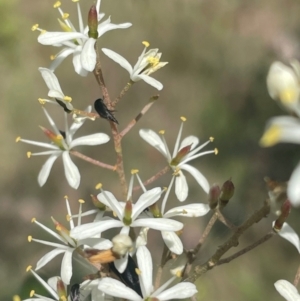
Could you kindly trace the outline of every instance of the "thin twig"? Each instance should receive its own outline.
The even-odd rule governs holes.
[[[122,139],[131,129],[141,118],[146,112],[150,109],[154,102],[155,101],[157,100],[159,96],[157,94],[156,96],[152,96],[149,100],[149,103],[146,105],[144,107],[140,112],[125,128],[119,135],[120,138]]]
[[[116,170],[116,166],[113,166],[99,161],[82,154],[83,153],[77,152],[79,151],[70,150],[69,153],[77,157],[94,165],[107,169],[114,171]]]
[[[221,265],[227,263],[250,251],[263,243],[267,241],[275,235],[277,234],[273,231],[272,231],[268,233],[263,237],[254,243],[230,256],[225,258],[218,261],[216,265]]]
[[[111,107],[115,108],[116,105],[126,93],[135,82],[131,80],[130,80],[123,89],[120,93],[118,97],[113,101],[111,105],[113,106]]]
[[[160,177],[165,174],[170,170],[170,166],[167,166],[161,170],[153,176],[144,182],[143,183],[144,186],[146,186],[150,184],[156,180]],[[137,191],[142,188],[141,187],[139,184],[139,186],[135,186],[133,189],[133,191]]]
[[[236,226],[227,219],[224,216],[220,210],[221,209],[216,209],[217,216],[220,222],[221,222],[225,225],[230,229],[232,230],[236,230],[237,228]]]

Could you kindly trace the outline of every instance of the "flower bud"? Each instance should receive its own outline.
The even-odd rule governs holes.
[[[221,189],[221,191],[220,195],[219,200],[222,206],[226,206],[227,204],[234,194],[234,190],[235,188],[233,183],[230,178],[230,180],[225,181]]]
[[[213,184],[210,188],[208,197],[208,201],[209,203],[210,209],[215,209],[217,207],[219,198],[221,193],[221,191],[219,185],[215,184]]]
[[[91,38],[97,39],[98,37],[98,30],[97,32],[98,24],[98,15],[97,10],[95,5],[92,5],[92,6],[89,12],[88,17],[88,29],[89,27],[88,36]]]
[[[173,166],[177,166],[188,153],[190,152],[192,145],[187,145],[189,146],[186,146],[179,150],[179,151],[175,157],[171,160],[170,165]]]
[[[283,204],[281,208],[281,213],[277,220],[276,219],[275,223],[273,227],[273,230],[276,232],[280,231],[284,223],[288,217],[290,213],[291,209],[291,204],[289,200],[287,199]]]
[[[124,215],[123,220],[124,224],[128,226],[131,225],[132,221],[132,217],[131,219],[132,213],[132,203],[131,201],[127,201],[125,207],[124,211]]]
[[[162,216],[161,212],[160,211],[159,207],[157,203],[154,203],[154,204],[148,207],[150,212],[152,213],[155,218],[161,218]]]
[[[57,284],[57,291],[59,298],[59,300],[67,300],[66,296],[66,292],[65,287],[63,281],[59,278],[58,277]]]

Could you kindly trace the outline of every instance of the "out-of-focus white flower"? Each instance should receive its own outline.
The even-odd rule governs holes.
[[[32,238],[30,235],[28,238],[29,241],[35,241],[35,242],[50,246],[55,248],[53,250],[45,254],[37,263],[36,270],[40,269],[58,255],[64,253],[61,265],[61,278],[65,284],[69,284],[72,276],[72,254],[79,246],[93,248],[104,250],[110,249],[113,245],[109,240],[93,236],[83,239],[79,240],[73,239],[75,238],[70,235],[70,231],[68,230],[61,224],[52,218],[53,221],[56,228],[57,233],[52,230],[44,225],[40,223],[35,219],[32,220],[35,224],[39,226],[44,230],[51,235],[61,243],[56,243]],[[75,227],[72,219],[69,220],[70,230],[80,226],[80,222],[81,218],[79,217],[78,221],[78,225]],[[69,203],[67,198],[66,200],[66,204],[69,218],[71,214]],[[81,203],[79,211],[81,213]]]
[[[52,167],[56,159],[60,156],[62,156],[65,174],[67,180],[70,186],[77,190],[80,183],[81,176],[77,167],[72,161],[68,152],[76,146],[83,145],[100,145],[109,141],[109,135],[102,133],[98,133],[80,137],[73,140],[73,136],[77,130],[81,127],[85,120],[73,123],[70,127],[68,125],[66,112],[64,112],[65,124],[65,132],[60,131],[44,107],[42,108],[53,130],[53,132],[45,128],[41,127],[46,136],[53,142],[51,143],[46,143],[29,140],[18,137],[16,141],[21,141],[25,143],[51,149],[47,151],[36,153],[27,152],[28,157],[42,155],[51,155],[44,164],[38,176],[38,182],[40,186],[44,185],[48,178]],[[88,112],[92,111],[90,105],[88,108]]]
[[[168,289],[166,288],[176,279],[176,275],[171,278],[158,289],[154,291],[152,282],[153,266],[151,255],[148,249],[144,246],[140,246],[137,251],[138,273],[142,295],[141,296],[136,292],[119,281],[111,278],[104,278],[100,281],[98,286],[99,290],[109,295],[120,298],[124,298],[125,295],[127,300],[139,301],[146,300],[157,300],[162,301],[166,300],[183,299],[191,297],[198,292],[195,285],[187,282],[178,284]]]
[[[298,118],[290,116],[281,116],[277,117],[271,118],[267,124],[265,131],[260,141],[260,145],[264,147],[272,146],[280,142],[287,143],[293,143],[300,144],[300,121]],[[287,194],[290,201],[294,206],[300,206],[300,162],[293,172],[287,186]]]
[[[69,18],[69,14],[63,12],[61,8],[61,4],[58,0],[54,5],[54,8],[57,8],[63,21],[59,20],[59,22],[63,30],[62,32],[48,32],[39,28],[37,24],[32,27],[32,30],[39,30],[41,33],[38,38],[38,42],[44,45],[51,45],[57,47],[64,47],[57,55],[53,57],[53,61],[50,67],[51,70],[55,70],[68,55],[73,54],[73,63],[75,71],[81,76],[85,76],[94,70],[96,62],[96,57],[95,44],[97,40],[94,38],[89,36],[89,30],[88,26],[84,26],[84,24],[80,6],[80,1],[76,1],[72,1],[77,4],[78,16],[79,30],[76,29]],[[97,31],[98,33],[98,38],[108,31],[116,29],[124,29],[129,27],[133,24],[130,23],[114,24],[110,22],[110,16],[106,21],[99,23],[104,16],[104,14],[100,12],[100,8],[101,0],[97,0],[96,6],[98,25]]]
[[[184,201],[188,195],[188,184],[182,170],[189,172],[203,189],[207,194],[209,191],[209,184],[207,180],[200,171],[188,164],[187,163],[201,156],[212,153],[217,154],[218,150],[216,149],[203,152],[198,152],[208,144],[214,140],[211,138],[200,146],[196,147],[199,143],[199,139],[194,136],[188,136],[180,142],[183,128],[183,123],[187,120],[183,117],[181,117],[182,122],[179,130],[172,157],[164,137],[164,131],[159,131],[161,137],[152,130],[148,129],[141,129],[139,132],[140,136],[147,142],[155,148],[167,159],[168,163],[174,172],[172,177],[175,177],[175,192],[179,201]]]
[[[290,110],[296,112],[299,116],[300,110],[299,95],[300,97],[300,87],[299,83],[300,77],[300,69],[299,62],[295,61],[291,62],[291,67],[287,66],[280,62],[276,61],[271,66],[267,78],[267,85],[268,91],[271,97],[275,100],[279,101],[281,105]]]
[[[285,239],[295,246],[299,253],[300,255],[300,240],[298,235],[293,229],[293,228],[286,223],[284,223],[281,229],[282,230],[276,231],[278,235]],[[275,223],[274,221],[273,225],[274,227],[274,223]]]
[[[102,51],[110,58],[127,70],[130,76],[130,79],[134,82],[141,80],[145,81],[145,82],[159,90],[160,90],[164,87],[160,82],[149,76],[151,74],[169,63],[167,62],[159,62],[162,54],[158,52],[158,49],[151,49],[146,52],[146,51],[149,46],[149,42],[143,42],[145,47],[137,62],[133,68],[130,64],[125,58],[113,51],[102,47]]]
[[[274,285],[276,289],[282,297],[283,297],[288,301],[300,301],[300,296],[296,287],[292,284],[286,280],[279,280],[275,282]]]

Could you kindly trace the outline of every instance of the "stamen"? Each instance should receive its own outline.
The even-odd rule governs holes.
[[[68,199],[68,196],[66,195],[65,194],[64,199]]]
[[[16,142],[18,142],[22,139],[20,138],[22,137],[18,136],[15,141]]]
[[[13,301],[21,301],[21,300],[20,296],[16,295],[13,296]]]
[[[131,172],[132,175],[136,174],[140,171],[137,169],[132,169]]]
[[[36,31],[38,29],[39,25],[40,24],[36,24],[32,26],[31,29],[32,31]]]
[[[53,8],[57,8],[61,6],[61,2],[59,1],[55,2],[55,4],[53,6]]]
[[[32,152],[28,151],[27,153],[27,157],[30,158],[32,154]]]
[[[72,100],[72,98],[68,96],[64,96],[64,98],[63,99],[68,102],[71,102]]]
[[[140,269],[136,268],[135,271],[137,275],[141,275],[142,273],[142,271]]]
[[[56,59],[56,55],[50,55],[50,60],[52,61]]]
[[[180,117],[181,121],[185,122],[187,119],[183,116]]]
[[[213,142],[215,138],[213,137],[209,137],[210,142]]]
[[[216,147],[214,150],[215,155],[217,155],[219,151],[218,150]]]
[[[82,199],[80,199],[77,201],[81,204],[84,204],[86,202]]]
[[[143,41],[142,43],[145,47],[149,47],[150,45],[150,43],[146,41]]]
[[[30,265],[26,268],[26,272],[30,271],[32,268],[32,266]]]
[[[33,297],[35,293],[34,289],[33,291],[32,289],[30,292],[30,297]]]
[[[46,104],[46,100],[41,98],[38,98],[38,102],[42,105],[45,105]]]
[[[64,13],[62,16],[62,17],[64,20],[68,19],[69,15],[68,13]]]
[[[165,130],[160,130],[159,133],[160,135],[164,135],[165,134]]]
[[[32,218],[31,221],[32,223],[36,222],[36,218]]]
[[[95,189],[100,190],[102,187],[102,183],[98,183],[95,187]]]
[[[31,242],[32,240],[32,236],[28,236],[27,240],[28,238],[28,242]]]

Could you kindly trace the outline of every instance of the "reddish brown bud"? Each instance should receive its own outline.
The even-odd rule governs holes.
[[[290,213],[291,209],[291,204],[289,200],[286,200],[283,204],[281,208],[281,213],[278,218],[275,222],[274,227],[273,225],[273,230],[276,232],[280,231],[284,223],[288,217]]]
[[[131,219],[132,213],[132,203],[131,201],[127,201],[125,207],[123,220],[124,224],[128,226],[131,225],[132,221],[132,217]]]
[[[89,12],[88,17],[88,28],[89,26],[88,36],[91,38],[97,39],[98,37],[98,30],[97,32],[98,24],[98,15],[97,10],[95,5],[92,5],[92,6]]]
[[[217,207],[219,198],[221,191],[219,185],[215,184],[214,184],[210,187],[208,198],[208,202],[209,202],[210,209],[215,209]]]
[[[98,200],[96,196],[92,194],[91,193],[91,198],[94,206],[100,210],[100,211],[104,211],[106,210],[106,206]]]
[[[235,188],[233,183],[230,179],[225,182],[224,183],[221,189],[221,193],[219,199],[220,203],[224,206],[227,205],[227,204],[234,194],[234,190]]]

